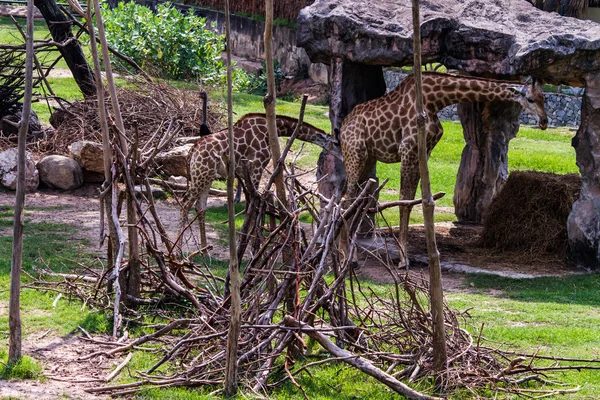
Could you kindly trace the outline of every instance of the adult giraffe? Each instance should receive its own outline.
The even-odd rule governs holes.
[[[181,204],[180,225],[180,233],[187,224],[188,211],[194,204],[197,213],[200,232],[201,248],[206,248],[207,243],[205,229],[205,212],[209,191],[212,183],[215,179],[227,177],[226,161],[229,149],[227,130],[223,130],[213,134],[201,137],[195,143],[188,156],[188,187]],[[232,126],[235,140],[236,164],[236,176],[244,176],[244,168],[248,168],[248,175],[252,183],[257,187],[259,183],[263,172],[271,159],[270,149],[268,139],[267,120],[264,113],[251,113],[243,116]],[[333,142],[331,136],[320,129],[304,122],[298,131],[297,139],[319,145],[341,159],[339,149]],[[277,131],[279,137],[291,137],[298,123],[298,119],[277,115],[276,120]]]
[[[401,177],[400,198],[404,200],[414,199],[419,179],[417,125],[415,106],[415,81],[412,75],[404,80],[394,89],[382,97],[357,105],[344,120],[339,133],[339,137],[347,175],[346,198],[356,197],[359,180],[371,171],[377,161],[385,163],[401,163]],[[524,85],[520,83],[465,76],[426,72],[423,76],[423,92],[426,123],[428,156],[441,137],[443,129],[436,113],[448,105],[463,102],[487,102],[510,101],[519,103],[531,114],[537,118],[539,128],[546,129],[548,122],[544,106],[544,97],[539,83],[534,81],[531,85]],[[406,255],[406,249],[410,211],[412,207],[400,207],[400,236],[401,254]],[[408,259],[402,259],[401,264],[408,263]]]

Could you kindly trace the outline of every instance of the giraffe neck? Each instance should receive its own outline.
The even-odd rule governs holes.
[[[327,149],[331,142],[331,136],[327,134],[322,130],[305,122],[304,121],[298,133],[297,139],[318,145]],[[279,138],[280,137],[291,137],[299,120],[291,117],[276,115],[276,125]],[[255,120],[253,124],[260,125],[263,131],[267,133],[267,122],[266,115],[262,113],[245,114],[238,122],[239,123],[245,119]]]
[[[305,122],[304,121],[298,132],[297,139],[307,142],[312,143],[325,148],[330,144],[331,137],[323,131]],[[277,123],[278,136],[283,137],[291,137],[295,130],[299,120],[283,116],[277,116],[276,125]]]
[[[446,74],[426,73],[423,76],[423,87],[425,102],[432,111],[436,112],[447,106],[461,102],[481,102],[504,101],[518,101],[518,95],[510,88],[520,84],[512,82],[505,82],[473,77],[466,77]]]

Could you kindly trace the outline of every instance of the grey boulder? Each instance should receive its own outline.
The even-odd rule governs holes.
[[[49,187],[64,190],[72,190],[80,187],[83,183],[83,175],[81,166],[73,159],[68,157],[57,155],[51,155],[42,159],[37,165],[41,181]]]

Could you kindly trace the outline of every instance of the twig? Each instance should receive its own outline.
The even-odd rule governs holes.
[[[129,353],[123,362],[118,365],[113,372],[112,372],[105,378],[105,382],[109,382],[117,376],[120,372],[131,360],[133,356],[133,353]]]

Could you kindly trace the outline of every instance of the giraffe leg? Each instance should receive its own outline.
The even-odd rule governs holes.
[[[346,185],[347,186],[346,191],[345,199],[343,204],[343,208],[346,209],[352,202],[359,193],[359,185],[358,183],[361,176],[361,172],[357,170],[347,170]],[[350,254],[350,241],[351,235],[349,235],[347,227],[344,225],[340,231],[339,248],[342,263],[351,258],[353,258],[351,264],[353,268],[358,268],[358,261],[356,253]],[[367,164],[365,160],[362,164],[363,165]]]
[[[411,200],[415,198],[417,188],[420,176],[418,163],[405,164],[401,163],[401,179],[400,200]],[[399,268],[408,268],[409,263],[408,258],[408,230],[410,215],[412,207],[406,206],[400,206],[400,223],[399,227],[400,257]]]
[[[402,146],[404,151],[401,157],[401,177],[400,200],[414,200],[420,177],[418,155],[411,150],[416,150],[409,141]],[[408,230],[410,215],[412,207],[400,207],[400,229],[399,233],[400,251],[400,257],[399,268],[409,267],[408,254]],[[428,117],[426,129],[427,135],[427,158],[429,158],[431,152],[443,135],[443,128],[438,118],[435,114]],[[412,137],[416,137],[417,133],[413,133]]]
[[[205,189],[201,192],[195,207],[197,215],[198,222],[200,233],[200,244],[203,255],[208,255],[207,246],[206,230],[205,219],[205,215],[208,197],[210,188]]]
[[[350,237],[347,230],[345,224],[340,231],[339,245],[339,249],[341,257],[341,263],[344,263],[351,255],[349,254],[350,246]],[[347,180],[346,200],[344,202],[343,207],[346,208],[350,205],[350,200],[356,196],[358,185],[356,181],[352,181],[348,178]],[[354,268],[358,265],[353,265]],[[356,260],[353,262],[357,264]]]
[[[234,203],[237,204],[241,201],[242,191],[242,186],[238,178],[238,185],[236,191],[236,193],[234,199]]]
[[[188,189],[188,191],[186,192],[182,201],[180,204],[180,211],[179,226],[177,238],[181,238],[188,223],[188,213],[192,205],[195,200],[194,195],[192,191]],[[181,244],[181,239],[177,242]],[[178,248],[181,250],[181,247]]]

